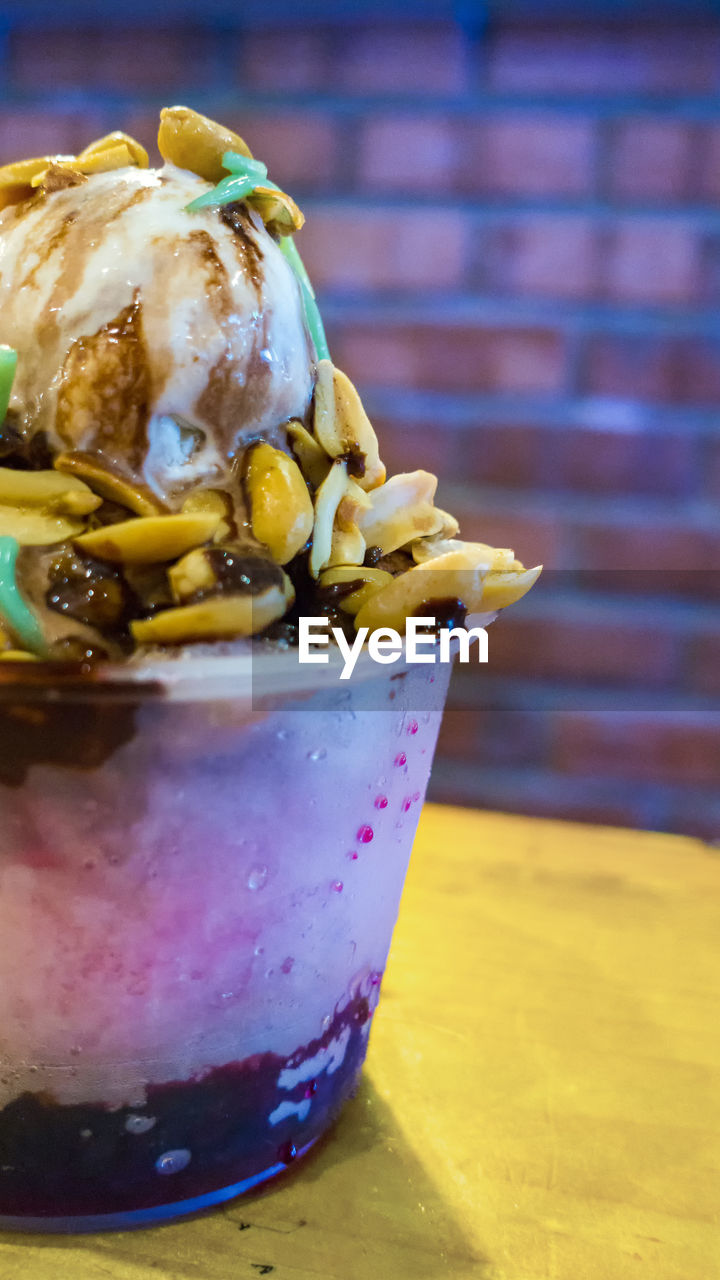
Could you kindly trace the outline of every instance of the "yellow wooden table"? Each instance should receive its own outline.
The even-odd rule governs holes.
[[[0,1234],[0,1280],[249,1280],[265,1274],[275,1280],[576,1280],[713,1280],[720,1275],[720,1019],[720,852],[690,839],[429,807],[423,816],[361,1090],[327,1141],[281,1184],[195,1219],[137,1232],[66,1238]]]

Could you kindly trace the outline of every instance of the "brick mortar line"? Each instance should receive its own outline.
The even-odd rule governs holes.
[[[574,621],[601,622],[643,626],[662,618],[667,631],[682,638],[701,639],[713,638],[720,633],[720,604],[716,599],[694,600],[675,594],[656,595],[650,596],[625,590],[613,594],[608,588],[595,590],[583,585],[582,577],[584,570],[555,570],[549,567],[529,596],[523,598],[522,607],[516,605],[512,616],[521,619],[525,617],[534,621],[544,619],[557,620],[560,614]],[[576,573],[581,580],[576,587],[553,588],[552,579],[557,573],[568,577]],[[653,572],[652,568],[648,570],[626,570],[617,572],[627,574]],[[699,575],[703,570],[689,570]]]
[[[325,320],[350,325],[382,322],[387,325],[434,324],[441,328],[476,323],[511,329],[519,323],[596,333],[601,336],[620,332],[640,336],[683,336],[720,338],[720,315],[716,308],[698,309],[678,308],[677,314],[663,307],[651,308],[628,305],[621,302],[604,304],[548,299],[519,298],[515,295],[438,293],[376,293],[325,293],[318,288],[317,295]]]
[[[667,717],[669,722],[676,723],[682,716],[695,722],[700,718],[720,716],[720,701],[717,696],[694,690],[641,685],[637,682],[624,686],[615,684],[599,687],[597,681],[591,683],[492,676],[493,630],[489,629],[489,664],[480,678],[472,681],[465,678],[461,692],[458,680],[451,684],[447,709],[507,714],[538,714],[549,718],[555,712],[565,714],[575,711],[581,715],[614,715],[619,713],[642,717],[650,714]],[[632,707],[624,708],[614,705],[626,699],[635,700]],[[502,648],[502,638],[498,635],[497,647]],[[580,700],[583,706],[572,706]]]
[[[532,787],[539,784],[549,775],[560,781],[566,781],[569,791],[573,791],[576,784],[581,781],[589,784],[600,793],[611,788],[616,797],[626,794],[639,800],[660,797],[670,800],[696,798],[700,801],[714,797],[712,783],[653,781],[639,778],[628,780],[620,775],[608,774],[598,775],[593,773],[573,774],[562,771],[549,762],[545,768],[522,765],[509,766],[478,764],[462,761],[455,761],[460,777],[476,778],[482,775],[486,781],[493,782],[523,780]]]
[[[717,503],[710,499],[692,499],[678,505],[682,515],[668,512],[668,501],[665,495],[655,498],[644,494],[614,495],[610,501],[606,495],[564,494],[562,515],[567,524],[583,528],[600,523],[608,527],[621,527],[629,522],[637,529],[659,521],[667,531],[686,532],[689,528],[697,532],[716,533],[720,531],[720,511]],[[502,509],[509,515],[521,509],[522,514],[547,516],[550,504],[557,515],[557,503],[549,504],[546,496],[534,491],[523,491],[521,502],[517,490],[442,480],[444,507],[450,503],[459,509],[470,502],[481,511]],[[695,570],[713,566],[687,566]]]
[[[427,426],[442,420],[442,429],[462,431],[479,425],[498,430],[518,424],[563,429],[618,431],[622,435],[650,436],[653,432],[686,434],[706,438],[711,442],[720,436],[720,416],[715,408],[670,407],[638,401],[628,402],[625,397],[589,397],[573,399],[563,396],[531,397],[466,395],[410,389],[392,389],[359,383],[365,405],[373,417],[396,417],[403,422],[410,418]],[[630,404],[631,414],[640,419],[628,426],[626,417],[621,428],[613,427],[612,415],[618,403],[625,411]]]
[[[532,810],[532,790],[542,788],[549,778],[567,789],[566,802],[570,803],[571,815],[557,813],[558,820],[583,821],[580,817],[572,818],[572,807],[591,807],[596,804],[620,804],[642,816],[644,829],[668,831],[673,802],[694,800],[704,807],[713,796],[712,787],[689,783],[652,782],[640,779],[627,781],[620,776],[564,773],[548,764],[546,768],[483,765],[447,758],[439,754],[433,768],[433,786],[435,790],[445,786],[457,792],[458,787],[469,800],[478,793],[478,782],[506,791],[511,788],[521,799],[523,786],[531,789],[529,809]],[[494,807],[502,811],[504,798],[499,795]],[[628,824],[607,822],[607,826],[624,826]]]
[[[309,192],[303,197],[306,216],[337,210],[344,212],[354,209],[400,216],[415,211],[448,212],[459,213],[473,218],[482,226],[501,219],[523,220],[551,215],[572,218],[583,217],[594,218],[600,223],[608,222],[648,220],[670,226],[686,221],[693,230],[720,230],[720,209],[713,205],[691,204],[640,204],[620,205],[608,199],[542,199],[534,196],[520,201],[514,194],[474,199],[461,194],[448,198],[431,192],[370,190],[366,186],[354,191]]]
[[[269,107],[287,114],[301,109],[320,114],[364,118],[371,112],[397,115],[440,114],[488,118],[509,112],[533,117],[540,111],[570,119],[579,115],[599,123],[631,115],[656,120],[658,116],[683,123],[720,123],[720,105],[717,93],[709,90],[706,96],[661,94],[592,95],[502,93],[464,94],[460,96],[353,94],[346,96],[303,90],[286,92],[260,89],[250,92],[239,86],[236,92],[208,88],[206,80],[199,89],[198,107],[222,106],[235,111]],[[153,109],[166,98],[156,91],[89,90],[81,91],[94,103],[130,103],[139,110]],[[51,110],[65,105],[65,91],[25,91],[11,86],[0,97],[0,103]],[[199,30],[212,30],[211,26],[201,24]],[[197,24],[188,24],[190,31],[198,30]]]

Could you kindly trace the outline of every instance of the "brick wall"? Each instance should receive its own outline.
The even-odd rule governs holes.
[[[492,628],[489,669],[458,676],[433,782],[434,797],[507,809],[684,831],[710,838],[720,835],[720,512],[720,321],[720,27],[689,22],[632,26],[492,24],[478,36],[451,22],[413,23],[408,3],[405,21],[239,29],[225,13],[222,22],[69,29],[10,22],[5,41],[0,160],[52,149],[72,151],[106,128],[125,127],[153,145],[158,104],[183,99],[237,127],[309,216],[298,243],[319,291],[335,359],[360,385],[393,469],[423,466],[439,472],[441,504],[462,515],[464,535],[512,545],[527,562],[545,561],[549,571],[530,597]]]

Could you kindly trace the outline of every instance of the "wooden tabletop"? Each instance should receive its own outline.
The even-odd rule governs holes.
[[[276,1186],[195,1219],[141,1231],[81,1237],[0,1236],[0,1280],[255,1280],[442,1280],[710,1280],[720,1274],[720,964],[720,853],[696,840],[428,806],[423,816],[361,1089],[326,1142]]]

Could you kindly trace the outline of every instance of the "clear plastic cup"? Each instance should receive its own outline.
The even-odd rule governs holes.
[[[182,659],[140,672],[125,668],[87,679],[28,664],[0,670],[0,1227],[57,1230],[116,1228],[177,1216],[230,1198],[285,1169],[324,1133],[356,1085],[367,1044],[417,821],[426,789],[450,667],[367,667],[347,685],[335,679],[318,688],[317,668],[303,671],[271,655],[259,662],[235,657]]]

